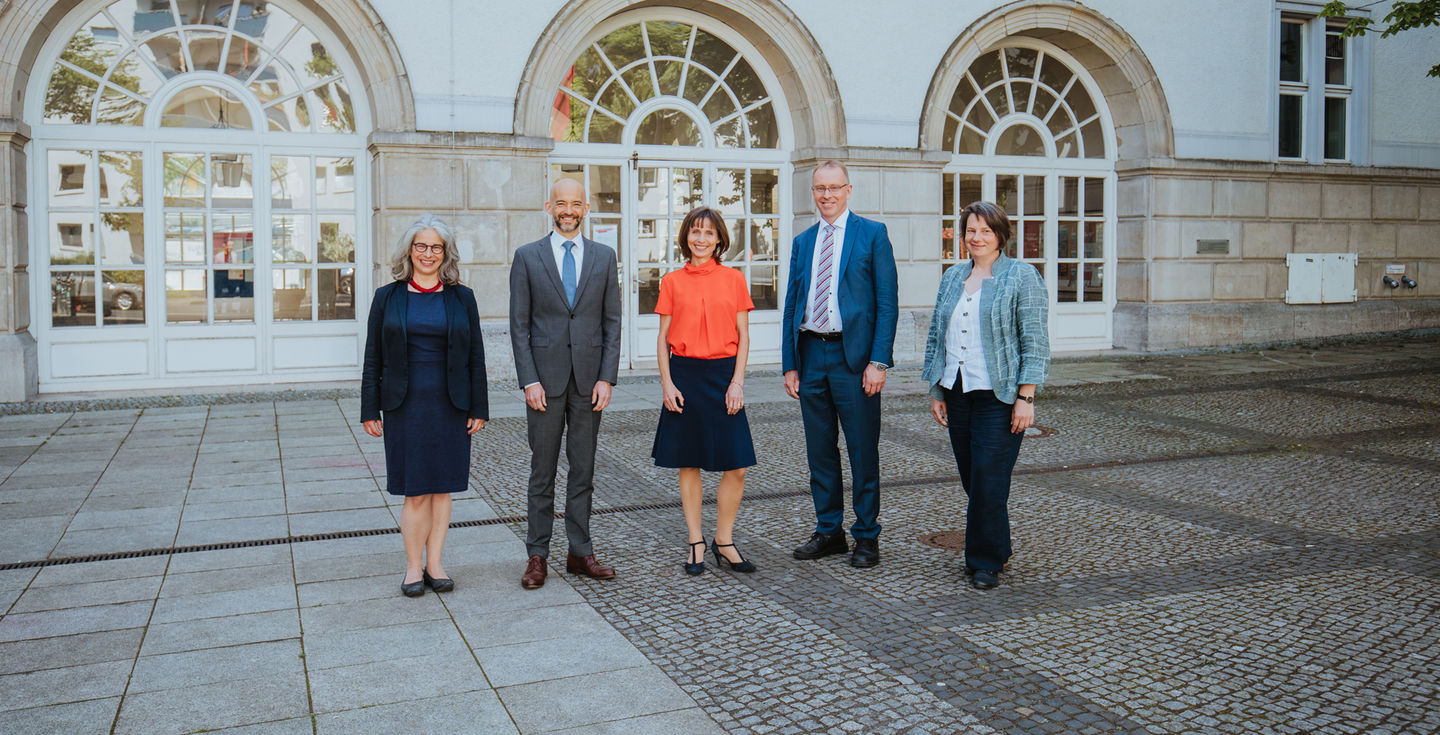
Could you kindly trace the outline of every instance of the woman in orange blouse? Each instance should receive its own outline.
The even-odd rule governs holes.
[[[664,400],[652,454],[657,466],[676,468],[690,545],[684,571],[694,576],[704,572],[705,541],[701,528],[703,487],[700,471],[723,471],[717,492],[717,524],[711,549],[720,568],[728,563],[734,572],[753,572],[756,567],[734,548],[733,527],[744,488],[746,468],[757,463],[744,409],[743,386],[749,346],[748,314],[754,307],[743,273],[718,262],[731,242],[721,215],[708,207],[697,207],[687,214],[678,230],[678,245],[690,262],[662,278],[656,312],[660,317],[658,356]]]

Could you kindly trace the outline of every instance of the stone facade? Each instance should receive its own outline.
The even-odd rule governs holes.
[[[1146,351],[1300,339],[1366,332],[1440,326],[1440,176],[1430,170],[1351,167],[1342,168],[1205,161],[1179,161],[1119,172],[1118,250],[1119,300],[1115,317],[1117,348]],[[1359,258],[1354,276],[1358,302],[1317,305],[1285,304],[1290,275],[1285,256],[1294,253],[1355,253]],[[1381,282],[1388,265],[1401,265],[1418,287],[1391,289]],[[1206,251],[1202,241],[1225,241],[1225,252]]]
[[[852,211],[886,223],[898,263],[901,316],[894,350],[899,363],[920,361],[941,265],[942,171],[955,168],[942,142],[948,103],[973,61],[1019,39],[1062,51],[1092,83],[1108,125],[1106,176],[1116,176],[1116,196],[1106,217],[1115,258],[1103,263],[1115,288],[1113,330],[1115,347],[1146,351],[1270,341],[1440,325],[1440,169],[1273,163],[1272,124],[1255,116],[1274,95],[1267,71],[1239,66],[1271,53],[1268,27],[1282,12],[1270,3],[1222,17],[1170,0],[1166,12],[1193,26],[1196,39],[1234,30],[1238,52],[1195,78],[1173,72],[1209,49],[1122,0],[1020,0],[960,7],[934,0],[916,0],[915,17],[931,18],[944,29],[904,40],[905,53],[857,54],[862,43],[892,44],[893,20],[866,26],[833,18],[863,18],[873,7],[849,0],[820,9],[783,0],[677,0],[665,3],[605,0],[522,4],[483,21],[497,41],[482,64],[453,49],[429,48],[468,32],[475,20],[434,6],[389,0],[299,0],[289,3],[340,42],[331,50],[352,60],[369,114],[363,140],[369,154],[369,262],[356,264],[372,284],[385,283],[398,236],[420,213],[438,213],[457,229],[464,281],[477,290],[492,380],[514,378],[508,334],[508,271],[515,248],[547,232],[542,206],[550,173],[552,107],[558,85],[602,24],[678,17],[719,27],[750,44],[750,61],[773,75],[773,99],[783,101],[790,172],[792,235],[814,223],[808,177],[818,161],[845,160],[853,182]],[[35,66],[54,33],[73,33],[78,0],[0,2],[0,194],[0,402],[33,397],[40,386],[35,334],[46,344],[48,323],[32,326],[32,291],[49,277],[28,264],[37,209],[27,199],[35,137],[43,144],[57,135],[33,111]],[[1286,305],[1287,254],[1355,253],[1357,303]],[[1368,116],[1375,130],[1419,129],[1414,139],[1383,140],[1359,126],[1354,147],[1412,146],[1427,167],[1440,147],[1424,105],[1411,112],[1388,104],[1376,83]],[[1253,73],[1237,87],[1236,114],[1218,123],[1195,103],[1215,97],[1207,79]],[[1373,78],[1391,80],[1401,68],[1379,43],[1356,44],[1358,61]],[[1380,283],[1388,265],[1400,265],[1419,287],[1390,289]],[[465,118],[467,109],[500,110],[497,117]],[[364,294],[355,331],[364,330]]]
[[[376,285],[390,281],[389,263],[405,230],[423,213],[437,214],[454,228],[461,261],[462,280],[475,291],[484,328],[487,364],[492,380],[508,380],[515,376],[508,329],[508,274],[515,250],[547,233],[550,225],[542,208],[547,196],[549,139],[477,134],[457,135],[434,133],[377,133],[371,136],[373,227],[375,242],[373,270]]]
[[[29,251],[24,245],[28,240],[26,145],[29,141],[28,127],[22,122],[0,120],[0,401],[18,399],[35,395],[37,388],[37,358],[35,340],[31,333]]]

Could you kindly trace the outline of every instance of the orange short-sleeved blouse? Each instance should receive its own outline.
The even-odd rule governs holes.
[[[736,315],[741,311],[750,311],[755,308],[743,273],[739,270],[721,265],[712,259],[699,267],[689,264],[662,277],[655,313],[672,316],[666,340],[672,354],[697,359],[712,359],[735,356],[738,352],[739,336],[736,325]]]

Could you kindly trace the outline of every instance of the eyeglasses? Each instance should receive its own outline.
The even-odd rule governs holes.
[[[850,187],[849,183],[844,185],[826,186],[812,186],[811,189],[814,194],[821,195],[837,195],[846,189]]]
[[[415,254],[425,254],[426,252],[443,255],[445,250],[444,244],[434,244],[412,243],[412,249]]]

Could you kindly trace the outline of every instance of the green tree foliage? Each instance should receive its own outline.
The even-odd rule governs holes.
[[[47,91],[45,108],[47,116],[66,117],[74,124],[89,124],[91,105],[98,86],[93,79],[67,66],[56,65]],[[100,78],[104,78],[110,62],[108,49],[98,43],[90,33],[80,32],[73,37],[62,52],[61,59]],[[115,95],[102,101],[96,122],[103,124],[126,124],[143,113],[143,104],[128,96]],[[108,80],[112,84],[139,94],[140,78],[134,74],[134,58],[126,58],[114,71]]]
[[[1440,26],[1440,0],[1395,0],[1390,10],[1379,27],[1371,17],[1349,17],[1343,33],[1345,37],[1357,36],[1378,29],[1382,38],[1388,38],[1403,31],[1427,27]],[[1319,14],[1323,17],[1334,18],[1346,18],[1350,13],[1349,6],[1342,0],[1330,0]],[[1435,64],[1428,70],[1428,76],[1440,78],[1440,64]]]

